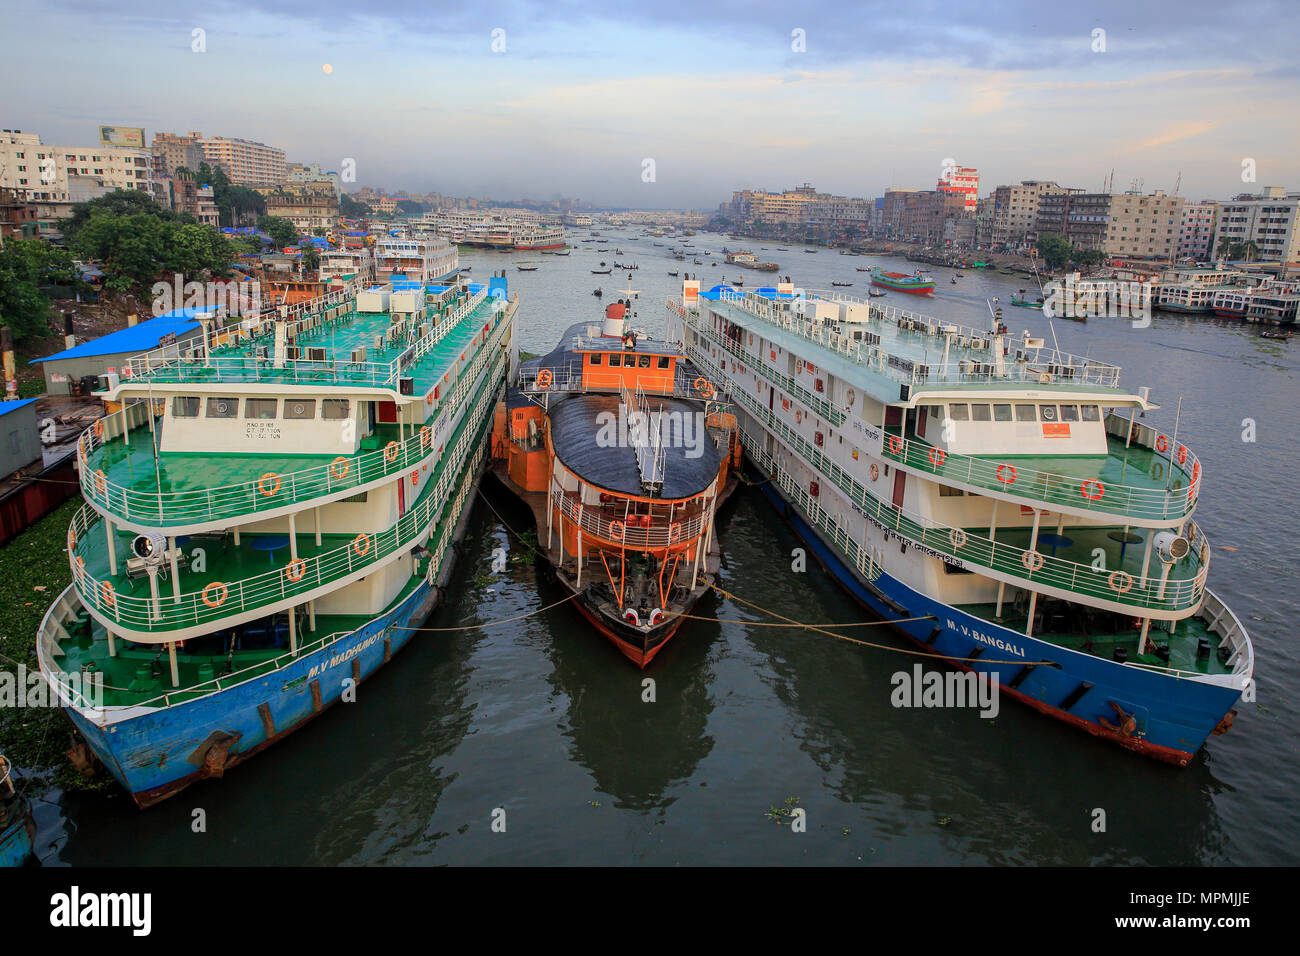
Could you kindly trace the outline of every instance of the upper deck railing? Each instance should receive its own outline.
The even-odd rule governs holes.
[[[1009,356],[995,356],[995,332],[961,327],[930,316],[866,302],[871,319],[892,322],[901,331],[932,337],[934,347],[941,350],[944,333],[983,342],[984,348],[965,350],[972,358],[937,364],[890,352],[887,343],[873,344],[854,336],[854,331],[871,332],[870,323],[845,322],[833,325],[801,315],[795,305],[813,300],[791,299],[779,307],[765,296],[724,289],[716,303],[737,308],[779,329],[802,338],[886,378],[916,387],[978,384],[983,385],[1034,384],[1118,388],[1120,368],[1054,349],[1011,345]],[[679,300],[671,297],[669,304],[683,315],[686,311]],[[829,301],[847,301],[855,297],[823,296]]]
[[[245,518],[322,498],[394,475],[425,462],[440,450],[433,446],[440,417],[454,413],[494,354],[505,325],[498,324],[496,333],[489,336],[441,403],[439,418],[418,428],[407,440],[389,442],[384,448],[348,456],[339,455],[330,461],[282,474],[271,472],[252,455],[249,468],[257,468],[258,474],[243,481],[174,491],[132,489],[111,480],[102,468],[105,442],[115,441],[122,434],[127,416],[139,417],[134,405],[101,419],[83,432],[78,441],[79,480],[84,497],[102,511],[135,524],[162,527],[192,525],[216,520]]]

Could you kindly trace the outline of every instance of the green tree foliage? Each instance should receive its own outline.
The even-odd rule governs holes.
[[[347,194],[343,193],[340,199],[340,216],[351,219],[367,218],[371,215],[369,206]]]
[[[202,185],[207,185],[212,187],[221,227],[231,227],[250,224],[257,217],[265,214],[265,198],[255,190],[231,182],[226,172],[220,165],[213,166],[203,161],[192,177]]]
[[[1049,270],[1056,271],[1062,269],[1071,258],[1073,251],[1072,245],[1062,235],[1047,233],[1038,238],[1037,247]]]
[[[279,217],[264,215],[257,220],[257,228],[271,237],[278,249],[294,245],[298,237],[298,230],[290,220]]]
[[[13,330],[15,341],[19,343],[29,338],[40,338],[49,334],[50,299],[44,290],[51,285],[70,285],[76,288],[84,287],[77,274],[71,253],[39,239],[13,239],[6,242],[0,249],[0,324],[7,325]]]
[[[145,192],[129,189],[119,189],[92,200],[74,205],[70,217],[61,224],[60,230],[67,241],[72,242],[94,214],[103,213],[113,216],[128,216],[136,214],[144,214],[163,219],[177,219],[176,214],[161,207]]]
[[[192,222],[181,222],[143,213],[126,216],[116,216],[101,211],[95,213],[79,232],[72,245],[79,258],[102,262],[105,275],[105,288],[113,293],[134,292],[142,296],[161,275],[181,273],[187,281],[201,281],[206,275],[226,273],[234,254],[231,244],[221,233],[211,227]]]
[[[314,271],[319,268],[320,260],[319,253],[313,248],[307,248],[304,252],[302,258],[302,268],[304,272]]]
[[[395,207],[395,211],[398,215],[411,216],[420,215],[428,211],[429,207],[427,203],[424,203],[413,200],[400,200]]]

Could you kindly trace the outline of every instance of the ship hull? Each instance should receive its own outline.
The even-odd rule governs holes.
[[[557,242],[538,244],[516,244],[513,248],[517,251],[535,251],[561,249],[565,247],[566,243],[562,240]]]
[[[1039,712],[1142,755],[1181,767],[1191,762],[1199,748],[1239,700],[1240,691],[1124,665],[1060,647],[1003,627],[923,595],[884,571],[870,583],[863,580],[821,537],[795,506],[786,499],[760,466],[746,456],[747,466],[762,479],[761,491],[837,582],[872,613],[884,620],[920,617],[926,618],[890,626],[929,654],[958,669],[998,677],[999,691]],[[1112,700],[1138,719],[1137,731],[1128,737],[1103,725],[1099,717],[1115,722]],[[987,654],[989,662],[969,660]]]
[[[887,279],[874,278],[870,281],[872,285],[908,294],[923,295],[933,295],[935,290],[934,283],[916,285],[908,284],[900,284]]]
[[[680,615],[653,636],[653,645],[647,642],[644,634],[636,628],[618,626],[588,604],[583,594],[578,593],[573,603],[578,611],[591,625],[598,632],[629,660],[641,669],[645,669],[676,634],[684,620]],[[569,594],[576,593],[557,574],[557,579]],[[683,608],[682,613],[690,613],[691,607]]]

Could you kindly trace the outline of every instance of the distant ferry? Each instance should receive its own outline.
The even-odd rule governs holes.
[[[1183,428],[1166,431],[1138,417],[1157,408],[1146,389],[1121,388],[1118,367],[1051,348],[1040,338],[1009,336],[1000,322],[972,329],[838,292],[797,296],[788,282],[749,293],[685,280],[681,297],[669,299],[668,335],[732,401],[745,454],[760,488],[841,586],[932,657],[998,681],[999,692],[1098,738],[1180,767],[1189,764],[1208,737],[1230,729],[1238,701],[1253,685],[1254,651],[1242,619],[1206,585],[1213,549],[1195,519],[1205,474]]]
[[[459,263],[457,247],[443,238],[427,238],[419,239],[390,237],[379,239],[374,250],[375,280],[380,283],[403,279],[420,283],[439,283],[449,281],[457,274]]]
[[[713,385],[678,348],[629,328],[630,299],[608,305],[603,322],[581,322],[569,327],[553,352],[521,364],[519,377],[497,413],[493,441],[494,472],[504,485],[533,509],[540,549],[562,587],[575,597],[574,607],[627,658],[643,669],[661,652],[695,604],[717,578],[720,556],[714,529],[715,512],[736,487],[735,467],[741,462],[734,418],[717,399]]]
[[[933,279],[923,277],[919,274],[911,275],[886,271],[877,267],[872,269],[872,274],[871,284],[877,286],[911,294],[928,295],[934,294],[935,288],[935,283]]]

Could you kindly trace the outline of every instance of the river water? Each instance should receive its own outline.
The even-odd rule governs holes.
[[[1205,479],[1197,519],[1215,547],[1209,584],[1246,623],[1256,647],[1258,702],[1240,704],[1237,724],[1181,771],[1123,751],[1005,700],[996,720],[981,719],[975,710],[894,709],[889,678],[912,658],[791,629],[749,626],[761,616],[745,605],[708,596],[695,611],[723,622],[690,621],[644,675],[638,672],[565,605],[512,624],[489,626],[561,599],[509,530],[528,527],[510,501],[496,494],[477,504],[449,602],[428,622],[430,627],[488,626],[423,634],[359,690],[358,703],[339,706],[242,767],[142,813],[123,795],[46,794],[36,803],[39,854],[45,864],[1063,864],[1208,865],[1300,863],[1300,762],[1297,757],[1300,669],[1290,636],[1300,613],[1295,512],[1284,486],[1297,458],[1295,397],[1300,379],[1299,345],[1261,339],[1258,328],[1231,321],[1157,313],[1148,329],[1117,318],[1055,323],[1061,349],[1121,365],[1126,387],[1149,385],[1162,408],[1146,418],[1172,429],[1177,399],[1184,397],[1179,433],[1204,463]],[[521,298],[519,346],[541,354],[572,321],[596,317],[629,275],[591,276],[599,260],[634,262],[637,323],[655,333],[664,329],[664,296],[681,288],[668,270],[694,271],[705,281],[742,274],[749,289],[774,278],[724,266],[724,236],[700,234],[693,244],[714,253],[696,267],[624,229],[603,245],[578,241],[571,257],[471,252],[462,258],[480,282],[502,267]],[[791,571],[791,551],[800,544],[755,490],[741,490],[719,517],[726,590],[801,622],[861,621],[861,610],[818,570]],[[970,270],[956,285],[936,266],[937,296],[908,306],[959,323],[987,327],[987,297],[1000,296],[1011,333],[1052,334],[1042,313],[1008,306],[1025,279]],[[866,278],[854,269],[880,263],[911,272],[911,263],[745,243],[808,289],[843,281],[865,295]],[[778,824],[769,813],[797,805],[805,810],[806,833]],[[490,570],[497,547],[520,557],[499,574]],[[206,815],[206,832],[194,833],[195,809]],[[1105,832],[1093,831],[1096,809],[1105,810]],[[654,702],[643,700],[645,677],[654,679]],[[524,259],[539,264],[537,272],[517,272]]]

